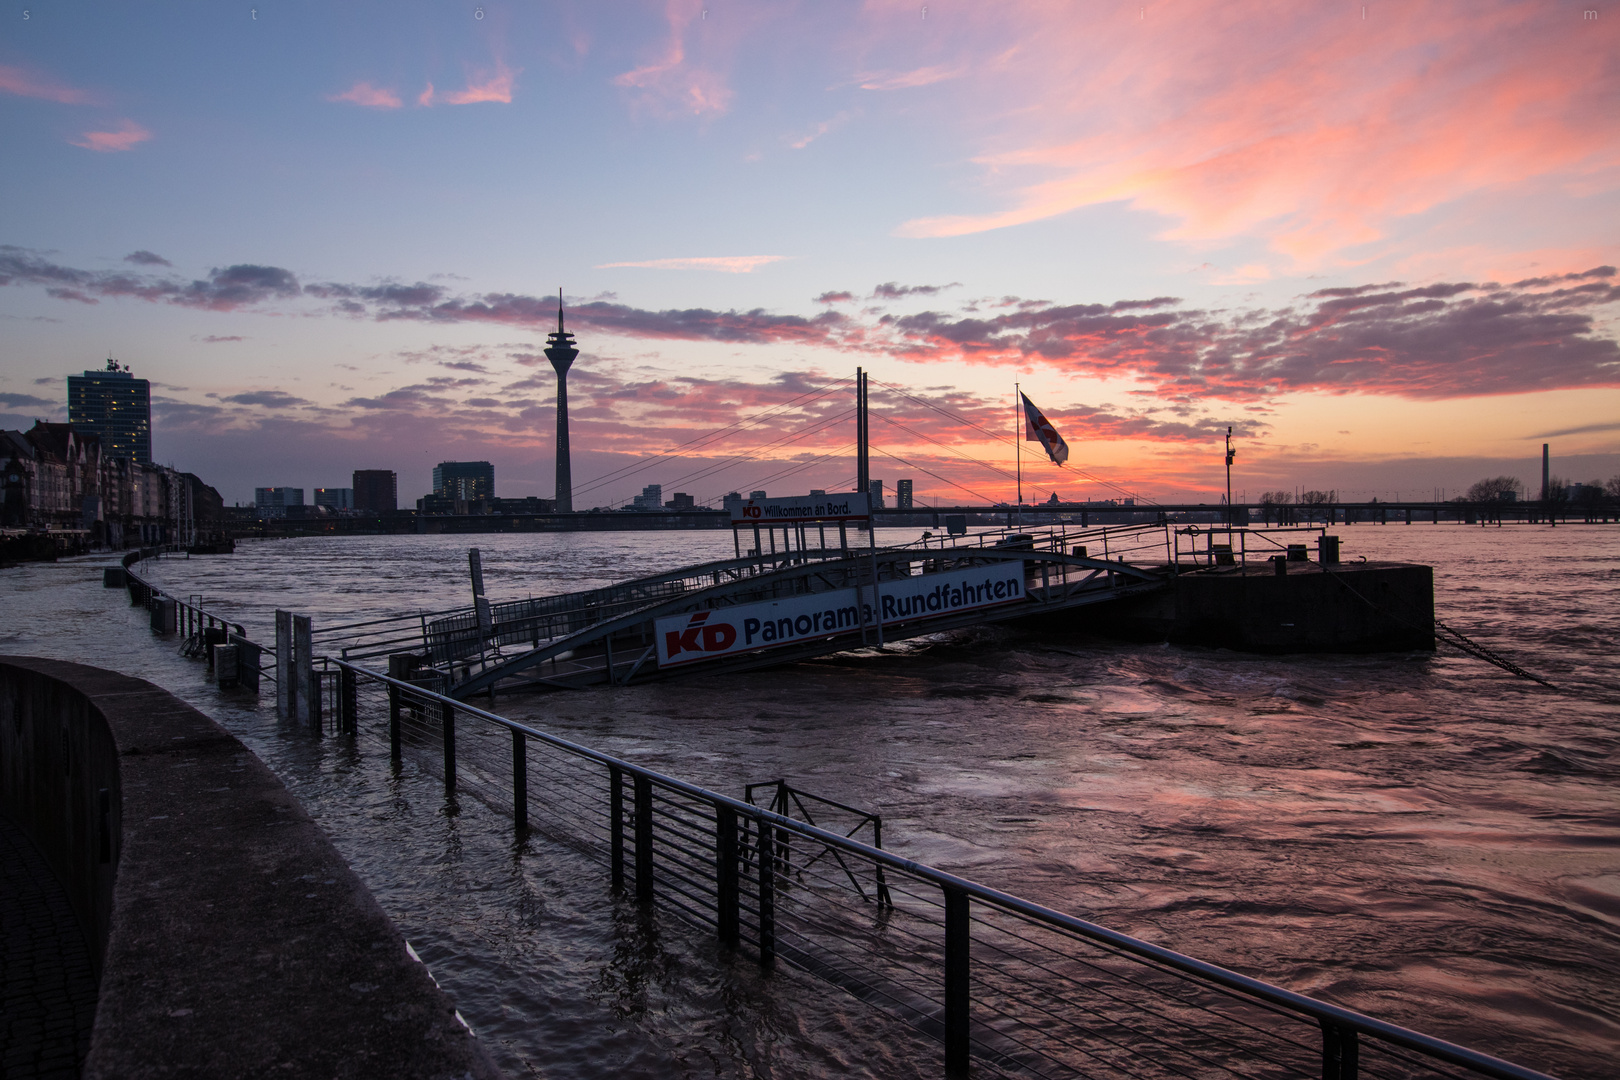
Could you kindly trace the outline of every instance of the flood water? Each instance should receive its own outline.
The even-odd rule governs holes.
[[[1558,685],[1551,691],[1457,653],[1277,658],[991,628],[759,672],[646,686],[500,698],[495,711],[735,796],[747,781],[775,779],[883,813],[886,848],[1259,978],[1572,1079],[1613,1076],[1620,1049],[1620,527],[1471,526],[1341,526],[1345,555],[1433,564],[1439,617]],[[261,755],[317,817],[511,1074],[562,1077],[937,1075],[938,1055],[859,1003],[790,970],[763,978],[673,922],[650,928],[609,898],[598,866],[538,836],[514,845],[506,817],[468,798],[448,807],[431,775],[391,775],[375,741],[316,740],[278,725],[271,702],[215,688],[116,591],[101,589],[97,559],[0,571],[0,651],[81,660],[152,679],[212,715]],[[242,543],[235,555],[144,563],[143,571],[177,594],[193,593],[267,643],[274,608],[311,613],[318,627],[358,616],[467,605],[466,546],[480,546],[492,600],[572,590],[732,553],[726,532],[310,539]]]

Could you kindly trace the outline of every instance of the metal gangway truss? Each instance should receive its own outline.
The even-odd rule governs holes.
[[[1177,573],[1217,572],[1257,556],[1250,548],[1281,552],[1285,546],[1270,532],[1293,534],[1301,530],[1235,529],[1192,536],[1171,525],[1148,523],[1102,528],[1014,527],[955,537],[929,536],[904,546],[812,546],[816,536],[803,530],[780,530],[767,551],[759,545],[737,557],[692,565],[591,589],[498,603],[483,598],[481,569],[474,568],[475,606],[317,630],[322,645],[353,661],[405,655],[411,662],[396,671],[458,698],[515,689],[578,688],[746,670],[993,623],[1052,615],[1163,589]],[[749,641],[713,656],[673,658],[658,647],[673,632],[695,640],[707,624],[712,641],[718,625],[764,605],[803,608],[821,598],[843,598],[837,610],[856,614],[825,629],[811,624],[788,640]],[[955,609],[882,612],[883,605],[925,586],[993,570],[1000,579],[1019,581],[1016,597]]]
[[[599,589],[489,607],[487,620],[475,611],[426,622],[424,636],[429,662],[459,700],[481,692],[520,687],[579,687],[751,669],[984,624],[1055,613],[1164,587],[1166,570],[1087,554],[1056,530],[1045,536],[1012,533],[991,542],[857,549],[808,549],[717,561]],[[719,625],[726,617],[815,596],[831,598],[841,616],[826,627],[804,613],[796,619],[801,633],[773,641],[750,640],[717,656],[670,663],[668,634],[683,633],[695,641],[702,624]],[[916,596],[966,582],[986,599],[983,604],[959,607],[917,601]],[[668,629],[668,619],[692,615],[678,631]],[[979,582],[1007,585],[1002,598]]]

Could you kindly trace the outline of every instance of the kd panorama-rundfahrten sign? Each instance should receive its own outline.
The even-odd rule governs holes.
[[[654,631],[660,668],[751,652],[859,631],[863,624],[875,626],[870,600],[872,590],[849,588],[731,607],[691,612],[656,620]],[[879,604],[884,625],[946,616],[969,610],[1015,602],[1024,599],[1024,563],[1020,559],[973,569],[948,571],[880,583]]]
[[[865,520],[869,518],[869,495],[856,492],[838,492],[828,494],[771,498],[734,505],[732,511],[732,526],[756,524],[781,524],[814,521],[834,521]]]

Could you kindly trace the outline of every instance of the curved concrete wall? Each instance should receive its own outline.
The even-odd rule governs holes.
[[[291,795],[249,750],[205,716],[150,683],[87,666],[32,658],[0,657],[0,804],[31,834],[70,893],[100,967],[100,994],[85,1077],[133,1078],[183,1075],[309,1077],[499,1077],[498,1072],[370,894]]]

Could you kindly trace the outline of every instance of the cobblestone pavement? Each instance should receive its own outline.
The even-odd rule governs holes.
[[[0,813],[0,1077],[10,1080],[70,1080],[77,1077],[88,1047],[97,994],[88,947],[64,889],[26,833],[8,817]]]

